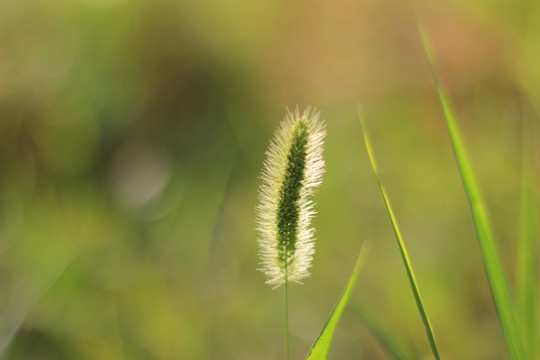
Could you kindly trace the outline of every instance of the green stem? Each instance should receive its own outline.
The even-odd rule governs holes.
[[[286,360],[290,360],[290,338],[289,334],[288,313],[288,267],[286,264],[285,269],[286,274],[285,281],[285,318],[286,340]]]

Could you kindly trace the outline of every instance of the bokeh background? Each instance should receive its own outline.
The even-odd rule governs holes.
[[[287,108],[316,106],[327,123],[326,176],[317,196],[317,247],[311,279],[289,291],[293,359],[304,358],[344,286],[363,242],[367,253],[360,280],[337,331],[329,359],[389,359],[356,312],[357,304],[369,310],[413,358],[430,359],[430,351],[392,232],[362,142],[356,107],[362,104],[383,178],[400,224],[444,359],[508,359],[485,277],[469,211],[418,34],[413,6],[407,1],[155,0],[9,0],[0,2],[0,352],[3,359],[284,359],[283,292],[267,286],[258,265],[254,210],[264,152]],[[508,279],[513,282],[519,223],[522,120],[537,121],[540,108],[540,2],[532,0],[506,1],[460,0],[452,2],[416,2],[416,11],[431,38],[441,81],[453,100],[468,150],[484,193]]]

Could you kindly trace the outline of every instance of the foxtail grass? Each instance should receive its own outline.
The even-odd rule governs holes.
[[[270,144],[263,166],[257,211],[261,268],[267,277],[267,283],[276,287],[284,284],[285,296],[285,317],[286,351],[287,359],[290,359],[290,347],[288,317],[288,292],[289,282],[301,283],[302,278],[308,277],[314,251],[314,230],[311,225],[311,220],[315,214],[313,196],[317,187],[321,184],[324,171],[323,148],[323,140],[325,136],[324,124],[319,118],[319,113],[308,108],[301,114],[297,109],[293,112],[288,112],[285,118]]]

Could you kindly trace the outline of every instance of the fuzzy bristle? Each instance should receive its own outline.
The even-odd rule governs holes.
[[[314,231],[311,225],[311,220],[315,214],[314,204],[311,198],[317,186],[321,184],[324,171],[324,161],[322,156],[325,133],[323,121],[319,120],[319,113],[307,108],[301,116],[297,108],[294,113],[288,112],[270,144],[263,166],[257,211],[261,265],[261,269],[268,277],[267,284],[278,286],[288,281],[300,283],[300,280],[309,275],[314,249]]]

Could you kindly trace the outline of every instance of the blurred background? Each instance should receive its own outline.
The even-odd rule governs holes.
[[[264,152],[287,108],[315,106],[327,124],[325,151],[327,173],[317,196],[316,253],[310,279],[290,289],[291,352],[294,359],[304,358],[345,285],[363,242],[367,253],[360,280],[336,332],[329,359],[389,359],[361,319],[355,306],[366,307],[415,359],[430,359],[430,351],[385,210],[363,146],[356,108],[361,102],[383,178],[396,213],[444,359],[508,359],[483,269],[470,214],[409,2],[397,0],[278,1],[100,0],[9,0],[0,2],[0,354],[5,359],[284,359],[283,290],[272,290],[258,266],[254,210]],[[508,280],[513,281],[519,223],[522,120],[537,121],[540,110],[540,2],[531,0],[508,1],[460,0],[450,3],[418,1],[415,8],[432,40],[440,80],[451,96],[474,167],[484,193]]]

